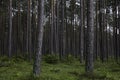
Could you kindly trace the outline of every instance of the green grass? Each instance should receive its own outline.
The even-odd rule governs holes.
[[[40,78],[36,79],[37,80],[120,80],[120,65],[116,65],[118,64],[112,62],[110,63],[103,63],[103,64],[98,61],[99,62],[95,62],[95,67],[93,68],[95,68],[94,72],[96,73],[92,74],[86,74],[84,71],[84,64],[80,64],[79,61],[75,61],[74,63],[69,64],[65,63],[51,64],[45,63],[43,60],[42,65],[42,70],[41,74],[42,73]],[[10,61],[6,59],[0,59],[0,80],[36,80],[31,76],[32,74],[32,63],[30,63],[27,61],[16,59],[18,60],[14,59],[10,60]]]

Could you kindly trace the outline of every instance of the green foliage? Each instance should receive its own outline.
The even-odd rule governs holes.
[[[0,67],[8,67],[12,65],[14,63],[10,62],[0,62]]]
[[[53,64],[57,64],[59,61],[59,56],[55,54],[49,54],[45,56],[44,55],[44,59],[46,63]]]
[[[54,68],[49,71],[56,73],[60,72],[60,69],[58,68]]]
[[[13,62],[18,63],[16,62],[21,62],[25,60],[25,58],[19,55],[20,56],[14,56],[12,59]]]
[[[66,62],[70,64],[70,63],[74,63],[75,62],[75,58],[70,54],[68,54],[66,61]]]
[[[10,59],[6,56],[2,56],[4,57],[0,57],[0,62],[10,61],[8,60]]]
[[[11,61],[10,60],[8,57],[4,56],[2,57],[0,57],[0,67],[8,67],[12,65],[13,64],[15,63]]]
[[[77,76],[79,76],[81,74],[77,71],[71,71],[73,72],[69,72],[69,74]]]
[[[84,73],[80,75],[81,78],[85,78],[85,77],[89,79],[96,80],[106,80],[106,75],[104,74],[90,73]]]
[[[41,80],[41,78],[39,77],[34,76],[32,73],[27,76],[21,78],[21,80]]]
[[[21,60],[21,59],[19,60],[15,58],[14,58],[10,60],[6,58],[2,59],[3,58],[0,58],[0,62],[1,60],[5,62],[1,62],[6,64],[4,65],[9,65],[5,67],[5,66],[0,67],[0,80],[119,80],[120,78],[120,70],[119,72],[120,68],[120,65],[117,64],[112,62],[108,63],[105,63],[95,62],[95,67],[94,74],[85,73],[84,67],[86,66],[82,64],[80,64],[80,62],[75,60],[74,63],[67,64],[65,63],[59,63],[55,65],[53,64],[49,64],[44,61],[42,61],[42,64],[41,73],[40,77],[37,77],[33,76],[32,71],[32,64],[27,61]]]

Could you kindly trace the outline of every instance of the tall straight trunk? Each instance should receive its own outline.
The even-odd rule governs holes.
[[[41,62],[42,50],[43,34],[44,32],[43,22],[44,20],[43,21],[44,16],[43,18],[44,14],[44,0],[38,0],[38,26],[37,24],[38,28],[38,40],[37,49],[35,57],[35,59],[33,67],[33,73],[35,76],[39,76],[41,71],[41,64],[40,66]]]
[[[76,32],[76,28],[75,21],[76,23],[75,19],[75,15],[74,15],[73,19],[74,19],[73,24],[73,44],[72,42],[73,46],[73,56],[77,55],[76,54],[76,49],[75,51],[76,47],[75,49],[76,46],[75,41],[76,43],[75,39],[76,40],[75,34]],[[74,13],[75,14],[76,6],[74,6]],[[74,3],[76,3],[76,0],[75,1]]]
[[[98,18],[99,18],[98,13],[98,3],[99,5],[98,0],[96,2],[96,22],[95,31],[96,29],[95,34],[96,34],[95,37],[96,41],[95,39],[95,48],[96,48],[95,52],[95,56],[94,57],[96,61],[98,59],[98,55],[99,47],[98,49],[99,43],[98,45],[99,37],[99,33],[98,35],[99,32],[98,21],[99,23]]]
[[[105,60],[105,55],[104,42],[104,14],[102,10],[104,7],[104,2],[103,4],[104,0],[99,0],[99,12],[100,10],[99,15],[99,20],[100,34],[100,58],[103,63]]]
[[[31,59],[31,53],[32,51],[31,48],[32,50],[31,45],[31,37],[32,39],[31,34],[31,0],[28,0],[28,8],[27,21],[27,53],[29,53],[29,59]]]
[[[67,19],[68,21],[67,14],[68,16],[67,11],[67,7],[65,7],[65,21],[66,31],[65,36],[66,34],[66,43],[65,41],[66,45],[65,50],[66,55],[68,55],[69,51],[69,49],[68,42],[69,44],[68,35],[68,23]],[[67,2],[65,0],[65,6],[67,6]]]
[[[48,52],[50,55],[51,51],[51,48],[52,50],[51,45],[51,0],[49,0],[49,8],[50,6],[49,13],[50,11],[49,18],[49,28],[48,32],[49,40],[49,45],[48,43],[49,48],[48,46],[49,50]]]
[[[118,45],[117,46],[118,42],[117,44],[118,40],[117,42],[118,38],[117,33],[118,29],[117,22],[117,2],[118,4],[117,0],[115,0],[114,3],[113,7],[114,5],[114,15],[113,13],[114,20],[113,26],[114,25],[113,31],[114,29],[114,33],[113,40],[114,38],[113,42],[114,40],[113,44],[114,42],[113,48],[114,46],[114,53],[116,62],[118,62],[118,55],[117,51]]]
[[[118,13],[118,8],[116,7],[117,8],[116,11],[116,20],[117,18],[116,25],[116,62],[119,63],[119,39],[118,32],[119,29],[118,20],[117,16],[118,17],[117,11]],[[120,4],[118,0],[116,1],[116,5],[118,2]]]
[[[118,28],[119,32],[118,36],[118,40],[119,42],[120,38],[120,3],[118,6]],[[119,50],[118,51],[118,56],[120,62],[120,49],[117,49]],[[120,42],[117,43],[119,43],[118,46],[118,48],[119,48],[120,48],[120,46]]]
[[[83,63],[83,59],[84,49],[84,18],[83,20],[84,16],[83,18],[84,10],[84,1],[82,0],[80,0],[81,5],[80,9],[81,13],[80,11],[81,15],[80,16],[80,22],[81,20],[80,25],[80,62]]]
[[[87,18],[87,7],[86,9],[87,5],[87,0],[84,0],[84,16],[83,14],[84,18],[84,55],[85,53],[84,58],[85,59],[86,58],[87,48],[87,28],[85,26],[87,26],[87,22],[86,24]]]
[[[57,5],[57,0],[54,0],[54,7],[53,5],[54,9],[53,7],[54,11],[54,53],[57,54],[58,54],[58,40],[57,36],[58,38],[57,31],[57,7],[56,3]]]
[[[21,34],[21,28],[22,30],[21,25],[21,10],[20,12],[21,8],[21,5],[20,0],[19,0],[18,7],[18,21],[17,34],[17,50],[21,51],[22,50],[20,45],[24,45],[22,44],[21,43],[21,37],[22,39]],[[23,53],[23,52],[22,51],[22,53]]]
[[[115,1],[117,0],[113,1],[113,6],[112,4],[113,10],[112,9],[113,13],[113,17],[112,15],[113,19],[113,31],[112,42],[113,46],[112,44],[113,50],[114,59],[116,59],[116,57],[115,53],[116,55],[115,51],[116,47],[115,49],[116,41],[116,34],[115,36],[116,31],[115,26],[116,28],[116,17],[115,19],[116,15],[116,6]]]
[[[57,0],[56,5],[57,3],[56,10],[57,10],[56,13],[56,19],[57,17],[56,22],[56,51],[58,55],[59,51],[59,36],[58,38],[59,32],[59,0]]]
[[[64,22],[65,14],[65,2],[66,1],[62,0],[62,27],[61,25],[62,29],[61,28],[62,32],[61,30],[62,34],[61,32],[62,36],[61,34],[62,40],[62,44],[64,44],[60,47],[62,47],[62,51],[61,51],[64,58],[65,54],[65,31],[64,33],[65,29],[65,20]]]
[[[9,49],[8,47],[9,51],[8,49],[9,53],[8,51],[8,56],[11,57],[12,47],[12,0],[9,0]]]
[[[109,10],[107,6],[108,5],[108,1],[106,0],[105,0],[106,2],[106,52],[107,50],[106,54],[107,62],[109,58],[109,45],[108,47],[109,43],[109,35],[107,30],[108,24],[108,15],[109,11],[108,13]]]
[[[106,62],[107,57],[106,59],[107,48],[106,45],[107,45],[106,42],[106,36],[107,38],[106,31],[107,30],[106,23],[106,10],[103,14],[103,40],[104,52],[103,51],[104,55],[103,55]],[[106,1],[104,0],[103,3],[103,8],[106,9]]]
[[[87,11],[88,15],[87,18],[87,47],[86,60],[86,72],[91,73],[93,72],[94,66],[93,60],[94,46],[94,0],[88,0],[87,5]]]
[[[32,37],[31,35],[32,41],[32,53],[35,53],[35,48],[36,48],[35,44],[36,40],[36,14],[35,9],[36,11],[35,7],[36,9],[36,0],[34,1],[32,0],[32,7],[31,5],[32,9],[31,7],[32,11],[32,17],[31,24],[32,22],[31,29],[35,32],[32,32]]]
[[[51,0],[51,54],[55,53],[54,52],[54,0]]]

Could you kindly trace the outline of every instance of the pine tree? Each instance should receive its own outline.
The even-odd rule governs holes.
[[[8,47],[9,51],[8,49],[9,53],[8,56],[11,57],[12,47],[12,0],[9,0],[9,49]]]
[[[43,18],[44,14],[44,0],[38,0],[38,38],[37,49],[35,57],[35,59],[33,67],[33,73],[35,76],[39,76],[41,72],[41,64],[40,66],[41,62],[42,52],[42,47],[43,35],[44,29],[43,24],[43,20],[44,16]]]
[[[88,0],[87,5],[87,47],[86,60],[86,72],[91,73],[93,72],[94,67],[93,60],[94,46],[94,0]]]

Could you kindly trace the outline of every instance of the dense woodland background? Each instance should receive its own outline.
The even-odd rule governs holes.
[[[9,59],[9,62],[10,61],[19,57],[20,59],[24,59],[28,63],[32,63],[33,67],[33,72],[34,76],[37,76],[42,75],[42,70],[41,66],[45,67],[46,63],[42,64],[44,61],[51,64],[56,64],[58,60],[61,64],[65,62],[69,63],[74,62],[70,65],[68,66],[72,66],[71,69],[75,68],[74,64],[73,63],[81,64],[80,66],[84,65],[86,74],[82,76],[91,76],[91,73],[93,77],[89,80],[98,80],[100,79],[93,78],[94,77],[94,73],[96,70],[96,64],[98,67],[98,62],[103,66],[109,66],[115,65],[118,67],[115,73],[118,73],[116,79],[111,78],[101,79],[100,80],[119,80],[120,78],[119,74],[120,72],[120,16],[120,0],[0,0],[0,61],[0,68],[5,67],[4,60]],[[44,80],[58,80],[60,79],[55,79],[48,78]],[[74,79],[70,79],[64,78],[66,80],[74,80]],[[100,70],[104,71],[103,67]],[[77,75],[77,72],[75,73],[76,72],[72,73]],[[0,80],[5,80],[2,78],[0,78]],[[58,70],[54,70],[59,72],[59,68]],[[75,80],[80,80],[80,77],[79,79],[75,79]],[[79,68],[77,71],[79,72]],[[111,64],[113,65],[108,65]],[[53,73],[48,73],[51,74]],[[102,74],[104,73],[99,73]],[[14,79],[17,80],[19,79]]]

